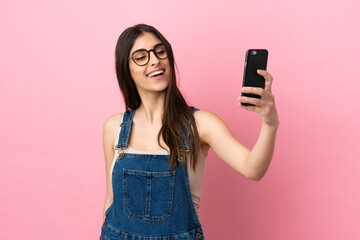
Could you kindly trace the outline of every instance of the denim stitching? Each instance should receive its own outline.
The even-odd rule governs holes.
[[[108,240],[112,240],[112,239],[108,237],[104,232],[103,235],[103,236],[105,240],[108,239]]]
[[[125,172],[128,173],[136,175],[148,176],[152,175],[150,176],[168,176],[175,175],[175,171],[165,172],[150,172],[137,170],[127,169],[123,169],[124,174]]]
[[[131,218],[139,220],[158,221],[163,221],[171,216],[175,183],[175,177],[176,171],[164,172],[149,172],[127,169],[123,169],[123,178],[124,206],[123,210],[126,215]],[[127,184],[127,174],[129,173],[135,175],[147,176],[146,201],[145,216],[137,216],[130,212],[127,206],[128,201]],[[150,216],[149,210],[150,212],[151,198],[150,193],[151,185],[149,186],[149,178],[155,176],[161,176],[170,177],[170,189],[168,205],[166,212],[163,216]],[[151,179],[150,183],[151,184]]]
[[[171,235],[158,237],[146,237],[134,234],[127,233],[122,231],[120,231],[114,228],[109,224],[107,223],[106,225],[114,231],[115,231],[122,234],[130,236],[134,236],[139,238],[148,239],[161,239],[165,237],[166,238],[177,237],[189,234],[192,232],[200,230],[199,233],[200,231],[204,240],[204,236],[202,232],[202,228],[203,227],[199,227],[191,230],[187,232],[175,235]]]
[[[146,199],[145,216],[146,218],[150,218],[150,212],[151,196],[151,173],[147,173],[149,174],[146,174]]]

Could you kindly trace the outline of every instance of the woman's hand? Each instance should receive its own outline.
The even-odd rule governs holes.
[[[255,87],[243,87],[242,92],[246,93],[250,93],[260,95],[261,97],[260,99],[251,97],[241,96],[238,97],[239,103],[240,106],[245,109],[259,113],[262,117],[264,123],[270,126],[278,127],[279,123],[278,117],[274,100],[274,97],[271,91],[271,86],[273,78],[267,71],[258,69],[257,73],[265,78],[265,88]],[[246,103],[254,104],[256,106],[245,106],[241,105],[241,102]]]

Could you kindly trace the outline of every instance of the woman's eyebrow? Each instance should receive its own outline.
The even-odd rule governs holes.
[[[161,42],[157,44],[152,47],[154,48],[158,46],[164,44]]]
[[[141,48],[141,49],[134,50],[131,54],[133,54],[141,50],[147,50],[145,48]],[[158,46],[164,44],[161,42],[156,44],[153,46],[153,49]]]

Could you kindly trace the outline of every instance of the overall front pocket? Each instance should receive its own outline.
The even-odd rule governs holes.
[[[152,172],[124,169],[123,169],[124,204],[124,211],[128,217],[139,220],[158,221],[163,221],[171,215],[173,200],[175,180],[175,171],[161,172]]]

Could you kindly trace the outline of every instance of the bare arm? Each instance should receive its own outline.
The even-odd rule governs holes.
[[[254,171],[258,177],[256,178],[259,180],[264,176],[268,168],[272,158],[274,150],[275,144],[276,133],[279,125],[279,121],[278,116],[275,105],[274,97],[271,91],[271,87],[273,78],[267,71],[263,70],[258,70],[258,74],[265,78],[265,88],[247,87],[243,88],[242,92],[257,94],[261,96],[261,99],[246,97],[239,97],[240,101],[239,104],[242,108],[259,113],[262,118],[262,126],[260,134],[258,139],[249,156],[248,155],[247,163],[248,167]],[[256,106],[242,106],[240,103],[241,102],[250,103],[254,104]]]
[[[265,89],[260,88],[247,88],[246,92],[258,94],[262,96],[261,100],[243,97],[241,101],[255,104],[255,106],[243,107],[248,110],[258,112],[262,117],[262,127],[257,142],[251,151],[243,145],[235,138],[226,124],[222,119],[212,112],[202,110],[195,112],[195,116],[198,123],[198,127],[202,140],[208,144],[217,156],[225,162],[232,168],[247,178],[252,180],[259,181],[265,174],[268,168],[274,152],[275,140],[276,133],[279,123],[273,96],[270,89],[272,78],[265,70],[262,73],[266,80]]]
[[[256,143],[247,159],[247,164],[248,168],[254,172],[255,180],[258,181],[264,176],[271,162],[274,150],[277,127],[269,126],[263,123],[260,134]]]
[[[110,171],[111,173],[111,168],[113,159],[115,154],[113,146],[115,140],[114,136],[114,132],[116,132],[116,126],[118,126],[118,122],[114,116],[112,116],[105,121],[103,127],[103,145],[105,161],[106,177],[106,195],[104,207],[103,212],[103,222],[105,219],[105,213],[108,208],[109,208],[113,201],[113,194],[111,176]]]

